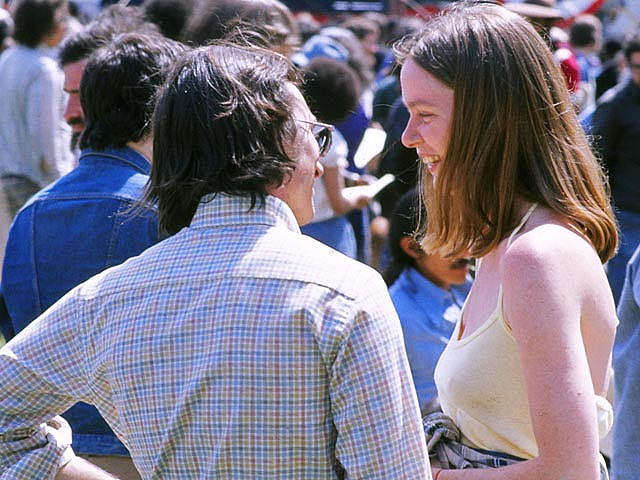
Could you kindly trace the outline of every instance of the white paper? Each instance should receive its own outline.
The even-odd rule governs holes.
[[[357,168],[362,168],[368,164],[371,160],[383,150],[386,138],[386,133],[384,130],[377,128],[367,128],[363,137],[354,156],[354,163]]]
[[[344,197],[349,199],[364,195],[369,197],[373,197],[395,180],[395,175],[388,173],[371,184],[344,188],[342,192]]]

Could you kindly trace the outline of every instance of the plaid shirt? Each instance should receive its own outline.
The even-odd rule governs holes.
[[[265,206],[248,211],[248,199],[220,195],[201,204],[190,226],[120,266],[107,270],[71,291],[0,351],[0,469],[2,480],[53,478],[67,444],[41,424],[79,400],[94,404],[129,449],[142,478],[325,479],[347,478],[430,479],[427,451],[398,319],[381,278],[372,270],[300,234],[292,213],[285,203],[268,196]]]

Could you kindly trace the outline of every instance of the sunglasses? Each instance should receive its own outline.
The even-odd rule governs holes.
[[[318,144],[320,151],[320,156],[322,157],[326,156],[330,149],[332,145],[332,131],[334,130],[334,126],[332,125],[319,122],[315,122],[303,120],[297,120],[297,121],[308,124],[313,125],[313,129],[312,132]]]

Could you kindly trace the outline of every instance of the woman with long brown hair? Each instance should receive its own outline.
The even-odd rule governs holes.
[[[483,3],[454,6],[430,21],[420,34],[398,45],[403,99],[411,114],[402,141],[409,148],[416,148],[423,166],[422,185],[428,216],[422,227],[423,248],[455,257],[467,250],[480,259],[475,281],[451,339],[438,364],[435,375],[442,409],[460,431],[459,443],[468,449],[449,448],[438,452],[472,452],[492,458],[492,466],[509,465],[491,470],[450,470],[452,465],[477,465],[472,461],[443,461],[447,455],[438,455],[444,469],[433,467],[436,480],[510,479],[591,480],[607,477],[598,452],[598,440],[611,427],[611,407],[603,397],[608,387],[612,346],[617,322],[614,303],[602,265],[616,250],[617,236],[604,175],[577,121],[562,75],[543,40],[525,20],[495,4]]]

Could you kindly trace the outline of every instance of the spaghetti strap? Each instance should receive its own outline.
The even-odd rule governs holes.
[[[534,203],[528,210],[522,218],[520,222],[517,227],[513,230],[508,239],[507,246],[511,246],[510,245],[514,236],[519,232],[526,222],[535,209],[538,205],[537,203]]]

